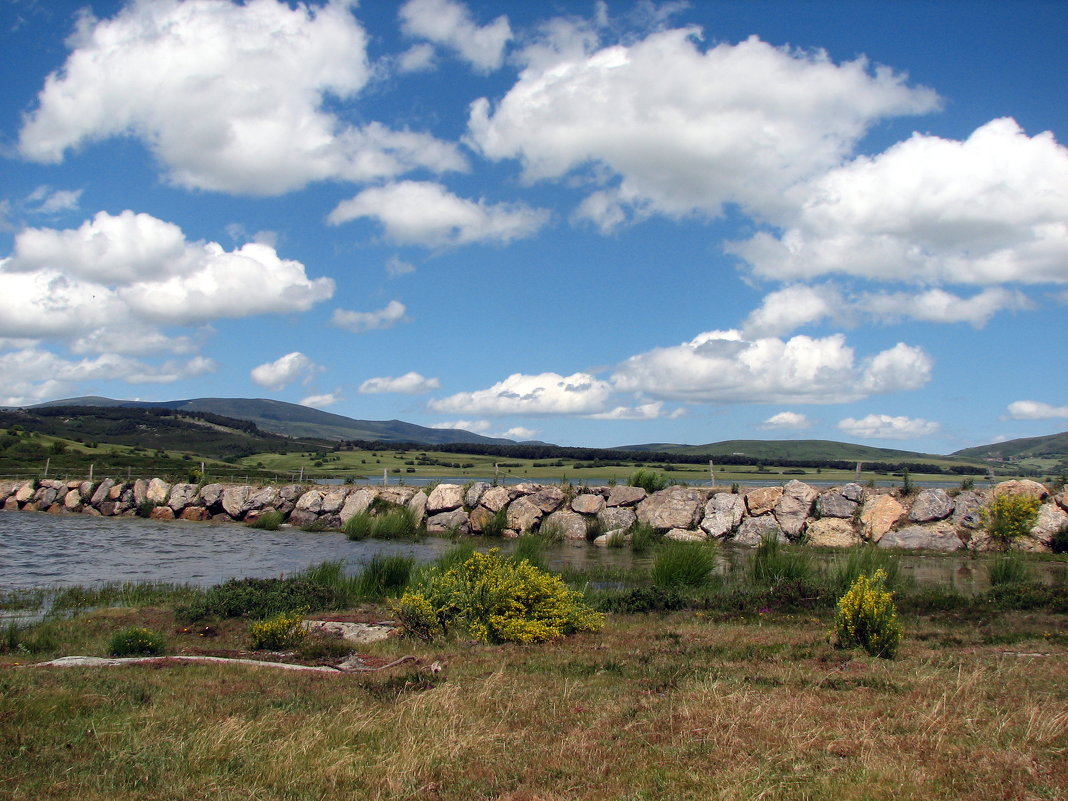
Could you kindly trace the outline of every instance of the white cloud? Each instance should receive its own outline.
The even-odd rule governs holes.
[[[1011,402],[1007,408],[1007,414],[1010,419],[1025,420],[1035,420],[1068,418],[1068,406],[1056,407],[1047,403],[1029,400]]]
[[[392,300],[381,310],[369,312],[358,312],[349,310],[335,309],[330,320],[332,325],[354,333],[361,333],[373,330],[388,330],[398,323],[406,320],[406,307],[396,300]]]
[[[366,216],[377,219],[390,239],[397,243],[434,247],[482,242],[506,243],[532,235],[549,221],[549,212],[518,204],[490,204],[482,200],[477,202],[455,196],[439,184],[430,182],[404,181],[384,186],[366,189],[351,199],[341,202],[328,216],[328,222],[335,225]]]
[[[917,134],[876,156],[858,158],[815,179],[793,199],[798,203],[779,238],[763,231],[747,241],[730,245],[729,249],[750,263],[756,275],[779,280],[807,279],[832,273],[848,274],[877,280],[988,285],[1010,282],[1034,284],[1068,282],[1068,151],[1048,132],[1029,138],[1011,118],[989,121],[963,142]]]
[[[397,58],[398,70],[406,73],[427,71],[434,68],[434,62],[435,50],[433,46],[425,43],[414,45]]]
[[[785,411],[776,414],[766,419],[759,427],[764,430],[803,430],[809,428],[812,424],[810,420],[806,415],[793,412]]]
[[[584,165],[599,165],[620,180],[585,214],[603,224],[615,224],[624,208],[679,216],[696,212],[717,216],[726,202],[767,214],[789,204],[783,193],[793,185],[838,165],[874,121],[891,116],[931,111],[939,102],[931,90],[907,88],[903,77],[881,67],[872,70],[864,59],[836,65],[824,53],[781,50],[753,37],[741,43],[699,48],[699,30],[687,28],[657,32],[633,44],[608,47],[592,52],[552,53],[544,48],[494,108],[485,97],[472,104],[468,127],[469,141],[489,159],[519,158],[528,180],[557,179]]]
[[[330,278],[308,279],[302,263],[280,258],[272,246],[250,242],[231,252],[212,242],[187,242],[179,226],[128,210],[114,216],[102,211],[76,229],[25,229],[15,236],[13,255],[0,261],[4,290],[0,295],[0,336],[78,340],[80,349],[138,351],[137,339],[164,342],[156,326],[167,324],[188,325],[219,318],[237,318],[260,314],[300,312],[333,295],[334,283]],[[183,350],[190,340],[179,340],[170,350]]]
[[[386,270],[389,277],[394,278],[409,274],[416,270],[415,266],[397,256],[393,256],[386,262]]]
[[[299,401],[299,405],[315,408],[324,408],[335,404],[343,399],[340,392],[336,390],[334,392],[323,394],[309,396]]]
[[[577,373],[567,376],[551,373],[527,375],[516,373],[486,389],[459,393],[443,398],[429,401],[428,406],[435,411],[452,414],[470,413],[485,415],[532,414],[591,414],[603,411],[612,390],[611,385],[586,373]]]
[[[845,418],[837,424],[839,429],[851,436],[869,439],[909,439],[936,434],[940,428],[938,423],[919,418],[910,418],[902,416],[891,416],[883,414],[870,414],[861,419]]]
[[[217,365],[210,359],[198,356],[184,362],[170,361],[155,365],[113,353],[104,353],[94,358],[84,358],[76,361],[65,359],[41,348],[32,347],[0,354],[0,375],[4,376],[5,397],[0,398],[0,405],[22,406],[70,394],[82,382],[121,381],[132,384],[164,384],[214,371]]]
[[[501,15],[488,25],[480,26],[475,23],[465,5],[454,0],[409,0],[401,8],[399,14],[403,31],[410,36],[423,38],[450,48],[480,71],[488,72],[501,66],[505,47],[512,37],[508,17]]]
[[[60,163],[69,149],[109,137],[131,135],[143,141],[167,170],[169,180],[182,187],[259,195],[280,194],[326,178],[361,181],[393,177],[420,166],[437,171],[465,169],[465,160],[456,147],[425,134],[391,130],[374,121],[361,128],[349,126],[324,109],[324,97],[353,99],[370,79],[365,33],[352,15],[350,2],[337,0],[319,8],[268,0],[239,4],[209,0],[140,0],[128,4],[112,19],[83,18],[64,67],[48,77],[38,99],[38,108],[26,117],[20,134],[19,149],[28,158],[45,163]]]
[[[291,352],[272,362],[262,364],[250,370],[250,377],[258,385],[275,391],[283,389],[288,385],[299,380],[305,383],[323,369],[301,352]]]
[[[537,430],[520,426],[516,426],[507,430],[499,435],[500,437],[522,441],[531,440],[537,434]]]
[[[674,419],[684,414],[684,409],[678,408],[666,413],[663,411],[663,401],[658,401],[635,405],[634,407],[618,406],[608,411],[587,415],[594,419],[617,420],[649,420],[663,418]]]
[[[72,211],[77,209],[83,190],[55,190],[49,186],[40,186],[27,197],[30,206],[29,211],[41,214],[53,214],[63,211]]]
[[[873,292],[847,293],[838,287],[824,284],[815,286],[792,285],[768,294],[760,306],[749,315],[743,325],[743,331],[747,337],[782,336],[802,326],[828,320],[850,327],[858,322],[893,323],[904,319],[938,323],[967,323],[978,329],[983,327],[997,312],[1030,309],[1033,305],[1023,293],[999,287],[987,288],[967,298],[938,288],[917,292]]]
[[[706,332],[679,346],[659,348],[631,357],[617,367],[612,379],[618,391],[641,392],[656,398],[699,403],[836,403],[856,400],[872,394],[919,388],[930,380],[931,360],[921,348],[901,344],[859,362],[841,334],[818,338],[799,335],[785,341],[773,337],[745,341],[737,330]]]
[[[462,430],[477,433],[484,433],[491,428],[491,423],[487,420],[457,420],[432,424],[431,423],[430,428],[446,430]]]
[[[427,378],[416,372],[412,371],[398,377],[377,377],[365,380],[359,387],[358,392],[362,394],[383,394],[388,393],[411,394],[423,394],[440,388],[440,382],[438,378]]]

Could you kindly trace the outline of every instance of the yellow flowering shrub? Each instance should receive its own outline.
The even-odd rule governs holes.
[[[457,629],[480,641],[528,643],[547,641],[579,631],[596,631],[603,625],[603,616],[587,606],[579,593],[569,589],[561,579],[525,561],[516,562],[501,555],[498,548],[485,553],[475,552],[461,564],[446,571],[430,569],[418,586],[406,593],[392,606],[407,634],[425,639]]]
[[[303,626],[303,617],[308,609],[302,609],[289,612],[281,613],[266,620],[251,623],[249,629],[253,650],[259,650],[278,651],[291,649],[299,645],[307,637],[307,632]]]
[[[890,659],[895,657],[902,635],[902,627],[899,621],[891,593],[885,589],[886,572],[880,568],[869,577],[863,574],[857,577],[843,596],[837,601],[834,634],[836,647],[849,648],[859,646],[872,656]]]
[[[980,509],[980,515],[992,539],[1004,550],[1010,548],[1015,541],[1027,535],[1036,522],[1042,503],[1036,498],[1025,495],[1003,495],[994,498],[990,504]]]

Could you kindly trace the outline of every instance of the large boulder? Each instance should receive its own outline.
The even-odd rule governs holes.
[[[188,506],[193,505],[196,499],[199,490],[197,484],[185,483],[180,483],[174,485],[171,489],[167,504],[176,514],[179,513]],[[100,495],[100,488],[93,496],[94,500]]]
[[[241,518],[244,514],[246,510],[246,503],[251,493],[251,487],[244,485],[230,485],[225,488],[222,494],[221,501],[222,508],[225,513],[236,520]]]
[[[482,494],[491,487],[487,482],[476,482],[469,487],[465,493],[464,502],[465,507],[469,509],[474,509],[480,502]]]
[[[611,487],[606,502],[607,507],[626,506],[634,506],[638,504],[646,498],[648,494],[644,488],[618,485]]]
[[[480,499],[480,504],[490,511],[495,513],[499,511],[509,504],[512,497],[509,492],[505,487],[498,486],[487,489],[482,495]]]
[[[1026,479],[1020,480],[1013,480],[1001,482],[994,486],[992,493],[995,498],[1008,495],[1024,495],[1041,500],[1045,499],[1049,492],[1045,486],[1037,482]]]
[[[221,498],[225,488],[222,484],[216,483],[207,484],[200,488],[199,497],[202,505],[210,510],[220,509]]]
[[[704,516],[699,526],[711,537],[724,537],[734,531],[741,522],[745,514],[746,509],[744,499],[741,495],[732,493],[716,493],[707,502],[704,509]]]
[[[851,519],[858,508],[859,500],[846,493],[846,488],[834,488],[819,495],[816,504],[816,514],[820,519],[831,518]],[[856,487],[857,485],[853,484],[846,487]]]
[[[571,509],[575,512],[582,514],[589,514],[596,515],[606,508],[606,503],[605,498],[598,494],[584,493],[576,496],[571,503]]]
[[[952,498],[941,488],[923,489],[916,498],[909,512],[909,520],[918,523],[923,523],[942,520],[953,514],[955,506]]]
[[[1062,528],[1068,526],[1068,514],[1056,504],[1048,503],[1040,507],[1036,523],[1029,532],[1029,537],[1043,544],[1048,546],[1054,535]]]
[[[139,507],[149,501],[148,495],[149,483],[147,479],[140,478],[133,481],[133,501],[134,505]]]
[[[347,498],[339,513],[340,519],[343,525],[357,515],[366,512],[376,497],[375,491],[364,488],[351,493]]]
[[[814,488],[802,482],[794,480],[787,483],[783,488],[782,494],[777,501],[772,511],[783,532],[791,539],[796,539],[804,531],[806,519],[811,512],[813,503],[818,494]]]
[[[171,485],[159,478],[152,478],[148,483],[145,492],[145,499],[155,505],[161,505],[165,503],[171,488]]]
[[[407,506],[413,517],[414,522],[418,526],[422,524],[427,514],[427,508],[428,496],[423,492],[417,492],[412,497]]]
[[[418,492],[422,492],[423,490],[415,487],[396,485],[389,485],[378,489],[377,493],[379,498],[383,501],[398,506],[406,506],[414,495]]]
[[[674,528],[691,529],[695,527],[700,513],[706,500],[705,492],[687,487],[674,486],[653,494],[639,504],[637,512],[639,521],[648,525],[657,530],[666,531]]]
[[[771,512],[782,495],[784,488],[777,486],[752,489],[745,493],[745,501],[750,515],[755,517]]]
[[[302,520],[306,513],[317,516],[322,509],[323,497],[323,491],[312,488],[300,496],[296,503],[294,513],[292,514],[301,513]],[[306,525],[306,523],[302,523],[299,525]]]
[[[572,511],[558,510],[545,517],[541,523],[541,531],[551,530],[559,532],[562,537],[567,540],[584,541],[587,536],[587,518],[581,514]]]
[[[953,525],[959,529],[979,530],[984,525],[980,511],[984,504],[984,495],[976,490],[967,490],[959,493],[954,499],[954,510],[952,519]]]
[[[462,485],[446,483],[435,486],[431,491],[426,504],[426,512],[432,516],[442,512],[450,511],[461,508],[464,504],[465,491]]]
[[[75,512],[81,511],[82,507],[82,498],[80,490],[76,489],[71,489],[65,494],[63,501],[63,505],[66,511]]]
[[[522,533],[532,531],[536,529],[543,515],[543,511],[526,497],[519,497],[508,506],[507,517],[507,527],[517,532]]]
[[[767,514],[762,516],[752,517],[746,517],[736,531],[732,540],[735,544],[753,547],[758,546],[765,537],[772,537],[785,544],[789,540],[782,531],[773,515]]]
[[[892,527],[897,520],[905,513],[905,509],[892,495],[882,494],[869,498],[865,503],[862,509],[860,519],[864,538],[873,542],[878,542]]]
[[[36,491],[36,487],[33,481],[26,481],[21,484],[15,492],[14,496],[16,501],[21,504],[29,502],[34,496]]]
[[[542,488],[527,497],[530,502],[534,504],[546,514],[554,512],[561,507],[565,499],[565,494],[563,490],[558,487],[551,486]]]
[[[828,517],[810,521],[806,530],[807,543],[812,546],[821,547],[849,547],[863,543],[862,539],[849,520],[838,517]]]
[[[449,533],[454,531],[458,533],[467,533],[469,529],[467,515],[463,509],[454,509],[428,516],[426,528],[428,534],[436,534]]]
[[[90,499],[90,503],[95,507],[107,499],[108,493],[115,484],[114,480],[108,477],[101,481],[93,493]]]
[[[618,506],[614,507],[607,507],[600,512],[597,517],[600,522],[601,530],[607,532],[619,529],[628,529],[633,526],[637,519],[635,511],[632,508],[623,506]]]
[[[263,487],[256,488],[251,491],[245,505],[245,510],[246,514],[252,511],[262,512],[266,510],[271,510],[277,508],[281,500],[280,493],[276,487],[268,485]]]
[[[955,529],[951,524],[942,522],[929,525],[915,525],[887,532],[878,540],[878,548],[896,548],[912,550],[918,549],[947,552],[957,550],[963,547],[963,543],[957,534]]]

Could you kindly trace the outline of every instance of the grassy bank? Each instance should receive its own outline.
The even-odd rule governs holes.
[[[839,571],[804,574],[790,551],[769,553],[726,581],[685,571],[660,567],[660,598],[673,593],[690,608],[642,614],[611,612],[603,629],[535,646],[477,644],[460,637],[428,643],[396,638],[357,648],[369,666],[415,657],[390,669],[360,674],[299,674],[262,667],[160,662],[113,668],[34,668],[26,665],[60,654],[105,655],[115,631],[142,626],[165,635],[167,653],[248,656],[250,617],[190,612],[197,598],[249,598],[250,586],[275,599],[284,585],[237,584],[198,596],[185,586],[93,596],[87,589],[67,596],[116,606],[54,617],[8,636],[0,656],[0,797],[15,799],[402,799],[926,799],[1065,798],[1068,781],[1068,627],[1050,603],[1025,609],[1027,582],[1011,577],[990,594],[974,598],[901,586],[905,640],[892,662],[831,647],[832,594],[848,565],[871,568],[866,553],[844,555]],[[386,586],[347,577],[327,564],[302,574],[299,603],[341,608],[318,616],[374,621],[391,614],[380,598],[399,591],[400,578]],[[310,640],[288,655],[252,654],[312,664],[334,662],[348,650],[337,642]],[[634,591],[625,588],[590,596],[605,609]],[[650,593],[655,566],[627,579]],[[573,586],[599,577],[573,573]]]

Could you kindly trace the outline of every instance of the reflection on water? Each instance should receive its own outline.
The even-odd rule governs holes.
[[[418,541],[349,540],[339,532],[308,533],[297,529],[257,530],[240,525],[120,518],[0,511],[0,589],[9,590],[133,581],[160,581],[208,586],[234,577],[267,577],[293,573],[325,560],[344,560],[353,574],[376,554],[413,556],[419,562],[431,561],[454,543],[433,537]],[[986,563],[965,555],[904,555],[900,556],[901,572],[918,583],[951,586],[963,592],[979,592],[988,588]],[[567,542],[551,547],[546,556],[552,570],[643,567],[651,563],[651,556],[636,556],[627,549],[607,549]],[[1032,565],[1040,581],[1068,581],[1068,562],[1043,562]],[[753,549],[724,547],[721,552],[721,567],[733,561],[741,565],[751,557]],[[812,552],[815,561],[825,563],[836,558],[834,554]],[[509,550],[513,543],[502,541],[500,546]]]

